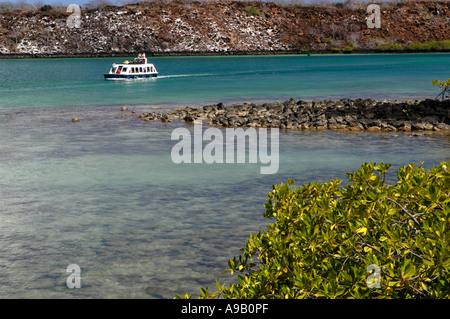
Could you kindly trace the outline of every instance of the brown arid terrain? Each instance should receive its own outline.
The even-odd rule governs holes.
[[[438,50],[450,52],[450,1],[418,1],[378,3],[380,8],[381,28],[369,28],[367,21],[371,14],[366,11],[369,3],[359,2],[358,6],[330,5],[284,5],[266,2],[220,1],[159,0],[141,2],[120,7],[110,6],[88,9],[82,8],[80,14],[58,10],[43,11],[19,10],[0,13],[0,57],[44,56],[110,56],[144,52],[149,55],[262,54],[313,52],[321,53],[358,52],[400,51],[406,52],[427,50],[431,47],[415,47],[410,44],[442,42]],[[78,27],[68,23],[71,15],[79,20]]]

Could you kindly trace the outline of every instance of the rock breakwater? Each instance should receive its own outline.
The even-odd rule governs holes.
[[[138,118],[145,121],[154,121],[171,122],[175,120],[180,120],[188,123],[192,123],[197,120],[205,120],[210,126],[221,127],[259,127],[289,129],[312,129],[316,130],[337,129],[360,131],[423,131],[448,131],[450,127],[450,100],[442,101],[433,100],[385,101],[377,101],[370,99],[342,99],[338,101],[306,101],[290,99],[284,102],[257,104],[252,103],[234,104],[226,107],[223,103],[208,105],[199,108],[188,107],[165,113],[149,112],[139,114]]]

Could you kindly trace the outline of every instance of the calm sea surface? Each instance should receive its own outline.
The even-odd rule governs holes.
[[[272,175],[260,175],[261,164],[174,164],[171,158],[171,149],[177,142],[170,139],[174,128],[184,127],[193,132],[193,126],[182,123],[147,123],[132,117],[122,117],[121,106],[129,106],[140,112],[217,103],[280,101],[291,98],[304,100],[352,98],[397,99],[434,98],[438,92],[431,85],[431,80],[448,78],[450,54],[424,55],[356,55],[334,56],[221,57],[151,58],[160,74],[158,79],[137,81],[104,81],[103,75],[117,59],[0,60],[1,75],[0,92],[0,298],[169,298],[188,291],[198,295],[200,287],[210,286],[214,291],[216,277],[225,282],[235,280],[221,271],[227,270],[227,260],[238,254],[249,235],[263,229],[271,221],[263,218],[263,205],[273,185],[294,177],[297,186],[311,182],[325,182],[336,177],[345,181],[345,173],[357,169],[363,162],[388,162],[394,164],[388,180],[394,181],[395,169],[408,163],[423,161],[426,169],[450,158],[450,137],[439,134],[417,136],[395,133],[280,131],[279,146],[279,171]],[[81,289],[69,289],[66,284],[70,263],[81,267]],[[82,121],[72,124],[71,117],[77,117]]]

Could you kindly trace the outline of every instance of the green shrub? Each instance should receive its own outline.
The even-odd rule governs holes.
[[[438,94],[439,95],[435,98],[437,99],[441,96],[443,101],[446,98],[450,98],[450,77],[447,81],[443,81],[433,80],[432,83],[433,86],[437,86],[443,90]]]
[[[252,6],[246,6],[245,9],[246,14],[252,16],[259,16],[260,14],[259,10],[256,7]]]
[[[422,43],[413,43],[409,44],[406,48],[408,50],[414,51],[419,50],[433,51],[446,50],[450,50],[450,40],[444,40],[442,41],[429,41]]]
[[[46,12],[48,12],[53,10],[53,7],[51,5],[47,5],[47,4],[39,8],[39,11]]]
[[[381,45],[376,48],[377,50],[384,51],[399,51],[403,50],[403,47],[399,44],[388,44],[386,45]]]
[[[353,51],[354,47],[354,43],[352,42],[350,43],[349,43],[347,47],[344,49],[344,53],[349,53]]]
[[[441,49],[450,50],[450,40],[442,40],[444,41],[439,41],[439,45],[441,46]]]
[[[440,50],[450,50],[450,40],[444,40],[440,41],[431,42],[433,43],[433,47]]]
[[[201,290],[200,298],[421,298],[450,298],[450,235],[449,231],[450,219],[450,162],[444,162],[428,171],[413,163],[400,168],[397,173],[398,181],[392,185],[386,185],[384,177],[391,165],[368,163],[362,165],[359,170],[347,174],[349,181],[344,187],[339,179],[323,183],[311,183],[294,189],[292,180],[273,187],[273,191],[269,193],[264,217],[277,219],[274,223],[268,225],[266,230],[250,236],[241,256],[235,257],[228,262],[231,274],[238,273],[237,282],[226,287],[217,281],[217,292],[210,294],[208,288]],[[189,298],[193,295],[185,294],[183,298]]]
[[[406,46],[406,50],[413,50],[411,51],[420,50],[425,50],[425,46],[423,44],[419,43],[410,43],[410,44]]]

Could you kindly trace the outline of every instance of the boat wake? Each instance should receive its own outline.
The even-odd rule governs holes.
[[[162,75],[158,76],[159,79],[166,78],[172,78],[189,77],[199,77],[212,76],[215,74],[181,74],[177,75]]]
[[[158,75],[158,78],[173,78],[196,77],[218,77],[237,76],[256,75],[266,75],[279,74],[300,73],[304,73],[306,70],[298,69],[290,69],[288,70],[253,70],[233,72],[227,73],[228,72],[220,73],[215,73],[193,74],[185,74],[163,75]]]

